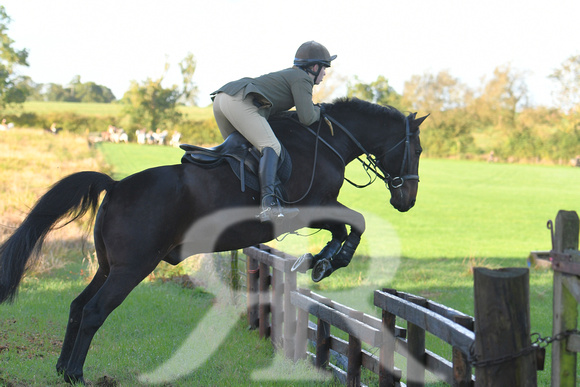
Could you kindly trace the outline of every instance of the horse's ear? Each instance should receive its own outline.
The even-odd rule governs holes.
[[[418,127],[423,123],[423,122],[430,114],[427,115],[423,117],[421,117],[417,119],[413,119],[413,126]],[[415,113],[414,113],[415,115],[417,114]]]

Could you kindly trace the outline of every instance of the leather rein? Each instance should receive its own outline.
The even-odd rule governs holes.
[[[317,132],[306,126],[301,124],[305,128],[316,137],[317,141],[315,156],[315,166],[318,142],[319,141],[325,145],[334,153],[338,156],[344,166],[347,166],[343,158],[336,149],[320,136],[320,128],[324,119],[330,127],[332,132],[333,124],[342,130],[347,136],[362,152],[367,157],[367,161],[363,160],[359,155],[357,158],[363,166],[363,168],[369,177],[369,182],[363,185],[357,184],[345,177],[344,179],[356,188],[363,188],[368,186],[374,182],[377,177],[383,181],[388,188],[396,189],[401,187],[406,180],[419,180],[419,176],[415,174],[405,174],[407,169],[411,162],[410,139],[412,135],[410,131],[410,127],[408,117],[405,117],[405,122],[406,132],[405,137],[378,157],[382,157],[391,152],[404,143],[405,147],[402,163],[399,176],[391,176],[383,167],[378,159],[364,148],[362,144],[354,137],[350,131],[335,119],[327,114],[322,113]],[[375,176],[371,176],[369,171],[373,172]]]

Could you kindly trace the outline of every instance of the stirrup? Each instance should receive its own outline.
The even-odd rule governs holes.
[[[270,221],[280,222],[287,219],[291,219],[297,216],[300,211],[296,208],[283,208],[276,199],[276,203],[271,203],[268,207],[263,206],[261,212],[257,216],[261,222],[265,222]]]

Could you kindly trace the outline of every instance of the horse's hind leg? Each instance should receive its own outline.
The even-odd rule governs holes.
[[[83,367],[90,344],[96,332],[102,325],[111,312],[122,303],[127,296],[153,269],[155,265],[150,268],[134,267],[119,269],[112,267],[110,272],[104,283],[92,299],[84,307],[82,313],[82,318],[74,346],[70,356],[69,362],[64,373],[65,381],[72,383],[79,382],[84,383],[83,374]]]
[[[69,317],[64,340],[59,358],[56,367],[58,373],[64,373],[68,364],[73,347],[77,337],[79,328],[81,322],[83,307],[90,301],[105,282],[107,275],[103,269],[99,268],[90,283],[76,299],[71,303]]]

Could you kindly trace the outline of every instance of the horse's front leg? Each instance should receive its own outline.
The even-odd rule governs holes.
[[[313,223],[308,227],[323,229],[330,231],[332,235],[332,239],[327,244],[318,254],[314,255],[307,253],[303,255],[297,260],[292,269],[292,271],[297,271],[304,273],[311,269],[321,260],[329,260],[340,251],[343,243],[348,235],[345,224],[341,223]]]
[[[348,266],[360,242],[362,233],[354,230],[348,236],[338,253],[329,259],[322,259],[314,264],[312,274],[311,274],[313,282],[318,282],[329,276],[335,271],[340,268]]]
[[[361,237],[365,230],[365,221],[363,215],[346,207],[342,206],[341,216],[345,223],[350,226],[350,232],[338,252],[328,259],[321,259],[315,264],[311,275],[314,282],[318,282],[327,277],[339,268],[346,267],[350,262],[360,242]]]
[[[318,282],[327,277],[334,271],[349,264],[360,242],[361,237],[365,230],[365,221],[363,215],[346,207],[338,203],[338,205],[324,207],[321,218],[311,223],[310,227],[326,229],[331,231],[333,238],[320,253],[314,256],[307,254],[299,259],[293,269],[303,272],[311,268],[313,269],[312,278],[313,282]],[[350,233],[347,235],[346,225],[350,226]]]

